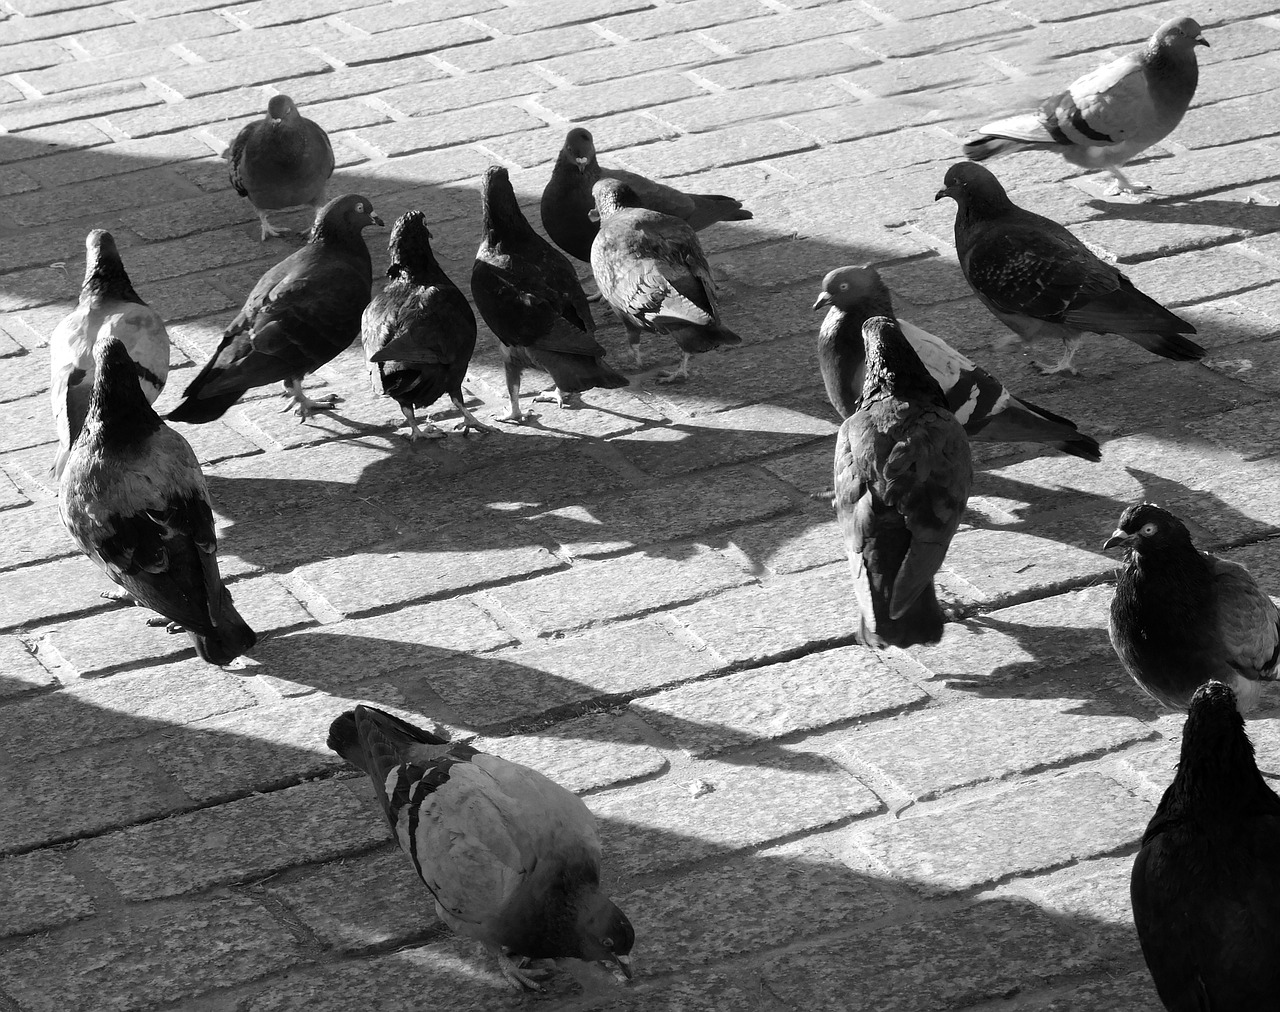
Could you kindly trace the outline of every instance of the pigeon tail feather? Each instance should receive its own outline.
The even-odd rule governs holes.
[[[858,639],[865,645],[879,649],[892,645],[902,648],[919,644],[930,644],[939,642],[943,636],[944,616],[937,599],[934,586],[931,581],[922,590],[915,600],[902,615],[893,620],[887,616],[879,617],[869,626],[866,615],[861,616]]]
[[[197,392],[189,390],[184,393],[184,399],[165,416],[167,420],[196,424],[204,423],[216,420],[240,399],[245,391],[236,391],[225,394],[207,397],[200,397]]]
[[[1202,346],[1178,334],[1138,332],[1136,333],[1124,333],[1123,336],[1149,351],[1162,357],[1178,361],[1189,361],[1202,359],[1207,352]]]

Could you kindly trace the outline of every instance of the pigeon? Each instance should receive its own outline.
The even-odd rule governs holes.
[[[993,173],[977,163],[963,162],[951,166],[935,199],[949,196],[956,200],[955,240],[960,266],[969,285],[985,306],[1023,341],[1044,335],[1060,337],[1065,350],[1056,367],[1040,369],[1048,374],[1066,371],[1078,375],[1070,363],[1086,332],[1118,334],[1162,357],[1182,361],[1203,358],[1204,348],[1180,335],[1196,332],[1194,327],[1137,289],[1117,268],[1100,259],[1061,224],[1014,205]]]
[[[348,193],[333,200],[317,214],[309,242],[266,272],[255,285],[239,313],[226,330],[215,353],[185,389],[182,402],[167,415],[168,419],[196,424],[216,420],[249,389],[280,381],[304,421],[315,410],[331,409],[337,397],[314,401],[302,392],[302,378],[342,353],[360,332],[361,315],[371,296],[372,270],[370,254],[361,233],[370,224],[383,225],[367,198]]]
[[[519,404],[522,371],[527,367],[541,368],[551,375],[555,388],[538,395],[535,400],[555,400],[562,408],[570,404],[575,394],[594,387],[617,388],[629,385],[629,380],[602,361],[607,351],[594,339],[595,326],[584,291],[569,260],[534,231],[519,208],[506,168],[491,165],[484,175],[482,194],[484,235],[476,255],[471,280],[472,297],[482,317],[500,343],[511,410],[497,420],[519,424],[525,419]]]
[[[972,440],[1043,443],[1085,460],[1100,461],[1100,447],[1095,439],[1079,432],[1072,421],[1012,395],[1001,382],[937,337],[903,320],[897,325],[945,394],[948,405]],[[891,295],[875,269],[850,266],[828,272],[813,310],[830,307],[819,332],[818,351],[819,364],[830,402],[842,419],[855,412],[862,395],[865,361],[862,330],[867,319],[877,316],[895,319]]]
[[[271,97],[264,117],[243,127],[223,156],[228,157],[230,181],[239,195],[250,200],[261,220],[261,240],[286,234],[289,230],[270,225],[267,211],[305,205],[317,213],[324,204],[327,185],[335,166],[333,150],[326,131],[313,121],[303,117],[288,96],[281,94]]]
[[[336,718],[330,727],[327,746],[368,775],[396,839],[433,896],[438,915],[453,931],[480,941],[497,959],[502,974],[518,988],[540,989],[532,975],[513,960],[568,957],[616,964],[629,979],[634,930],[623,912],[602,891],[600,881],[601,848],[592,814],[577,796],[531,768],[443,739],[373,706],[359,705]]]
[[[189,443],[156,415],[137,380],[136,367],[121,339],[110,336],[96,344],[94,382],[84,428],[73,446],[59,485],[61,520],[81,550],[137,603],[157,612],[171,623],[170,630],[188,632],[201,659],[222,666],[253,647],[257,636],[238,613],[219,573],[214,522],[204,476]]]
[[[94,348],[111,336],[120,340],[132,360],[148,404],[154,403],[165,385],[170,365],[170,340],[162,317],[145,303],[132,286],[111,232],[96,228],[86,235],[86,270],[77,307],[58,324],[49,341],[51,373],[50,396],[60,446],[51,472],[55,482],[60,479],[73,445],[84,425],[94,381]]]
[[[1271,790],[1256,766],[1253,747],[1229,687],[1211,680],[1195,690],[1184,726],[1178,770],[1148,825],[1132,869],[1130,892],[1135,925],[1142,951],[1162,1003],[1171,1012],[1249,1012],[1275,1008],[1280,990],[1280,809],[1280,798]]]
[[[614,179],[604,179],[596,183],[593,192],[600,218],[600,230],[592,244],[591,264],[601,295],[623,322],[638,366],[642,364],[639,335],[645,330],[672,337],[683,352],[679,369],[658,375],[659,383],[686,381],[691,354],[706,352],[718,346],[741,344],[741,338],[721,323],[710,268],[693,229],[682,219],[642,207],[631,185]]]
[[[1280,611],[1245,567],[1196,549],[1183,522],[1157,505],[1143,502],[1126,507],[1103,550],[1124,546],[1124,564],[1117,574],[1116,592],[1111,603],[1109,629],[1111,642],[1126,671],[1147,694],[1172,709],[1187,710],[1196,688],[1211,678],[1231,686],[1244,713],[1258,702],[1263,682],[1276,680],[1280,671]]]
[[[983,125],[978,135],[964,143],[963,154],[975,161],[1018,150],[1057,150],[1068,162],[1089,169],[1105,169],[1115,178],[1109,193],[1132,193],[1151,189],[1145,184],[1131,182],[1119,167],[1170,134],[1179,125],[1194,95],[1199,80],[1195,46],[1209,46],[1195,20],[1184,17],[1164,22],[1141,51],[1127,55],[1075,80],[1067,90],[1044,101],[1036,111],[1018,114]]]
[[[436,261],[430,244],[431,234],[422,211],[409,211],[394,223],[389,242],[389,284],[364,308],[361,333],[374,392],[395,398],[410,427],[409,441],[444,438],[445,433],[428,419],[423,432],[418,425],[414,408],[429,406],[446,393],[464,418],[456,427],[464,432],[472,428],[493,432],[491,427],[477,420],[463,402],[462,383],[476,344],[476,321],[468,301]]]
[[[973,476],[969,442],[962,426],[948,408],[945,395],[891,317],[871,317],[862,327],[867,361],[861,402],[839,429],[835,454],[835,508],[849,557],[860,618],[858,641],[874,648],[938,642],[942,635],[943,617],[933,583],[966,506]]]
[[[739,200],[723,195],[689,194],[627,170],[604,169],[598,164],[592,134],[581,126],[569,130],[541,198],[540,215],[544,230],[562,250],[581,261],[590,261],[592,244],[598,230],[598,220],[588,216],[595,206],[593,188],[601,178],[612,178],[628,184],[637,196],[641,207],[680,218],[696,231],[722,221],[750,220],[754,216]]]

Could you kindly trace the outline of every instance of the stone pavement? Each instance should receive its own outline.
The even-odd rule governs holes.
[[[1135,1012],[1158,1007],[1131,928],[1127,880],[1135,844],[1173,771],[1181,722],[1144,700],[1118,668],[1104,631],[1114,560],[1098,551],[1125,503],[1155,498],[1280,591],[1280,410],[1280,0],[1240,0],[1199,8],[1112,0],[687,0],[253,0],[0,0],[0,508],[0,1012],[177,1008],[205,1012],[364,1009],[767,1010],[1099,1009]],[[171,321],[175,367],[161,406],[172,404],[258,275],[294,246],[260,242],[252,210],[230,190],[219,151],[280,90],[332,132],[344,189],[366,193],[385,218],[424,208],[447,270],[464,288],[479,232],[476,178],[491,161],[506,164],[536,223],[536,200],[569,123],[590,125],[607,162],[744,199],[756,219],[703,232],[741,348],[699,359],[687,387],[657,387],[650,370],[574,412],[543,406],[531,426],[408,446],[393,402],[373,398],[357,346],[308,384],[343,396],[339,411],[300,426],[268,395],[249,397],[217,424],[181,428],[202,459],[220,520],[222,568],[262,642],[231,670],[200,664],[187,643],[98,598],[107,583],[61,530],[49,482],[48,334],[77,296],[87,229],[110,227],[138,290]],[[833,420],[816,375],[812,302],[827,269],[867,261],[881,264],[904,316],[958,344],[1025,396],[1070,416],[1105,443],[1101,465],[1007,444],[974,446],[981,473],[941,583],[959,615],[938,647],[875,655],[856,646],[845,553],[830,513],[806,494],[829,483]],[[1054,90],[1185,12],[1206,25],[1200,91],[1182,127],[1134,171],[1157,189],[1154,202],[1101,201],[1103,183],[1050,156],[1018,155],[992,164],[1020,203],[1059,219],[1198,326],[1208,360],[1174,365],[1119,339],[1091,338],[1077,359],[1087,378],[1041,378],[967,291],[950,247],[953,204],[931,200],[970,127]],[[448,935],[383,825],[366,782],[324,749],[327,722],[356,699],[401,707],[541,769],[585,796],[600,822],[612,892],[636,924],[638,979],[627,988],[577,966],[542,996],[514,996],[477,945]],[[484,331],[468,386],[487,414],[501,407],[500,366]],[[1280,763],[1275,695],[1250,728],[1264,766]],[[602,329],[615,363],[628,362],[620,328]],[[385,264],[385,233],[369,231],[377,275]],[[672,347],[646,342],[656,366],[676,361]]]

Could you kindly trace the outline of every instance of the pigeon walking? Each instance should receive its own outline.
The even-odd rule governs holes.
[[[332,721],[327,746],[368,774],[395,837],[434,898],[438,915],[453,931],[480,941],[496,958],[503,975],[518,988],[540,989],[532,974],[514,960],[567,957],[613,963],[629,978],[634,932],[626,916],[600,889],[601,848],[592,814],[577,796],[530,768],[443,739],[377,708],[359,705]]]
[[[472,296],[482,317],[500,343],[510,403],[509,412],[497,419],[519,425],[525,417],[519,405],[522,371],[528,367],[541,368],[551,375],[555,390],[543,392],[535,400],[555,400],[563,409],[577,393],[594,387],[617,388],[629,385],[629,380],[604,362],[606,351],[594,338],[595,326],[584,291],[569,260],[534,231],[519,208],[506,168],[491,165],[484,177],[482,196],[484,236],[478,249],[471,279]]]
[[[963,428],[946,405],[945,395],[891,318],[873,316],[862,328],[866,354],[865,378],[860,404],[842,425],[837,437],[834,468],[837,516],[849,557],[860,618],[858,638],[864,645],[878,648],[936,642],[941,638],[944,618],[933,582],[961,520],[973,478],[969,442]]]
[[[1199,79],[1195,46],[1209,46],[1195,20],[1184,17],[1168,20],[1158,28],[1142,51],[1126,55],[1074,81],[1067,90],[1046,100],[1035,111],[1015,115],[986,124],[964,146],[964,154],[976,162],[1002,153],[1023,150],[1056,150],[1070,163],[1091,169],[1105,169],[1115,178],[1109,193],[1135,193],[1151,187],[1130,181],[1119,167],[1170,134],[1179,125],[1195,93]]]
[[[562,250],[581,261],[590,261],[592,244],[599,228],[598,220],[589,215],[596,205],[592,189],[601,178],[615,179],[630,186],[641,207],[683,219],[695,232],[718,222],[748,220],[754,216],[736,199],[723,195],[686,193],[627,170],[602,168],[598,162],[592,134],[583,127],[575,127],[569,131],[541,198],[540,215],[544,230]]]
[[[268,211],[303,205],[311,207],[315,215],[324,204],[327,185],[336,164],[328,134],[318,124],[302,116],[290,98],[282,94],[271,97],[265,117],[242,127],[225,154],[228,159],[230,180],[238,195],[248,198],[258,214],[261,224],[261,239],[288,234],[288,229],[272,226],[268,219]]]
[[[1134,920],[1142,951],[1162,1003],[1169,1012],[1255,1012],[1275,1008],[1280,991],[1280,801],[1258,771],[1252,746],[1230,688],[1211,680],[1196,690],[1184,728],[1177,772],[1148,825],[1132,869],[1131,898]]]
[[[60,322],[50,338],[51,404],[60,444],[53,468],[53,478],[58,481],[86,418],[95,375],[94,352],[97,345],[113,337],[121,342],[132,361],[148,404],[155,402],[164,387],[170,366],[170,340],[163,320],[134,290],[110,231],[95,228],[86,235],[86,270],[77,307]]]
[[[1116,267],[1101,260],[1061,224],[1014,205],[995,176],[976,163],[964,162],[951,166],[935,199],[950,196],[956,201],[955,240],[960,266],[972,290],[996,317],[1024,341],[1043,336],[1060,338],[1065,349],[1055,368],[1040,367],[1044,373],[1079,372],[1070,364],[1086,333],[1117,334],[1162,357],[1182,361],[1202,358],[1205,349],[1181,335],[1196,332],[1194,327],[1137,289]]]
[[[389,283],[364,309],[361,332],[374,391],[396,399],[410,427],[410,440],[444,438],[445,433],[427,418],[424,431],[418,427],[415,408],[427,408],[446,392],[463,419],[456,427],[464,432],[472,428],[493,432],[493,428],[477,420],[463,402],[462,383],[475,348],[477,333],[475,317],[465,296],[439,266],[430,245],[431,235],[422,211],[410,211],[395,222],[389,241]]]
[[[1138,503],[1125,508],[1113,533],[1103,545],[1104,550],[1124,546],[1125,552],[1110,610],[1109,636],[1119,659],[1138,685],[1156,700],[1174,709],[1186,710],[1198,686],[1213,678],[1232,688],[1243,713],[1256,706],[1264,682],[1275,681],[1280,673],[1280,611],[1245,567],[1196,549],[1184,524],[1174,515],[1152,503]]]
[[[937,337],[905,321],[897,321],[900,330],[943,391],[949,408],[972,440],[1042,443],[1086,460],[1100,461],[1100,449],[1096,440],[1080,432],[1072,421],[1014,396],[997,379]],[[831,405],[843,419],[854,413],[861,399],[865,373],[865,353],[862,332],[866,320],[878,316],[895,319],[891,294],[875,269],[848,266],[827,273],[813,310],[830,307],[819,331],[818,348],[819,366]]]
[[[640,336],[644,330],[671,337],[682,351],[681,366],[673,372],[658,375],[659,382],[681,382],[687,379],[690,356],[724,345],[740,345],[741,338],[721,323],[711,270],[693,229],[679,218],[642,207],[628,183],[605,178],[595,185],[594,195],[601,226],[592,246],[591,265],[601,294],[622,320],[638,366],[642,364]]]
[[[237,611],[219,573],[214,523],[204,476],[187,441],[155,414],[138,383],[135,365],[120,339],[109,337],[96,345],[93,388],[84,428],[73,447],[60,483],[60,512],[63,523],[82,551],[136,602],[155,611],[174,624],[170,630],[188,632],[200,657],[211,664],[223,665],[255,646],[256,636]]]
[[[332,408],[337,396],[314,401],[302,392],[302,378],[336,357],[360,334],[361,314],[371,299],[372,261],[361,231],[368,225],[383,225],[366,197],[349,194],[334,199],[318,213],[309,242],[266,272],[255,285],[236,318],[229,324],[215,353],[185,389],[182,401],[166,416],[171,420],[200,424],[218,419],[251,388],[282,381],[291,402],[304,420],[314,411]]]

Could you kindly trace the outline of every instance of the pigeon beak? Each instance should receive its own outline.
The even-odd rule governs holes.
[[[1194,41],[1194,45],[1201,46],[1210,47],[1210,43],[1201,35],[1196,37]]]
[[[1102,547],[1104,551],[1109,550],[1118,546],[1129,546],[1133,544],[1136,539],[1134,535],[1129,534],[1118,528],[1112,532],[1112,534],[1104,543]]]
[[[936,201],[944,197],[953,196],[952,188],[948,187],[944,187],[935,193],[934,200]]]
[[[372,223],[378,226],[384,226],[384,222],[382,218],[375,213],[371,212],[369,216]]]
[[[814,311],[830,306],[833,302],[830,296],[826,291],[822,291],[811,308]]]
[[[573,160],[577,166],[580,173],[584,173],[589,163],[589,158],[583,157],[578,157]]]
[[[630,955],[615,955],[614,958],[626,979],[631,981],[634,971]]]

